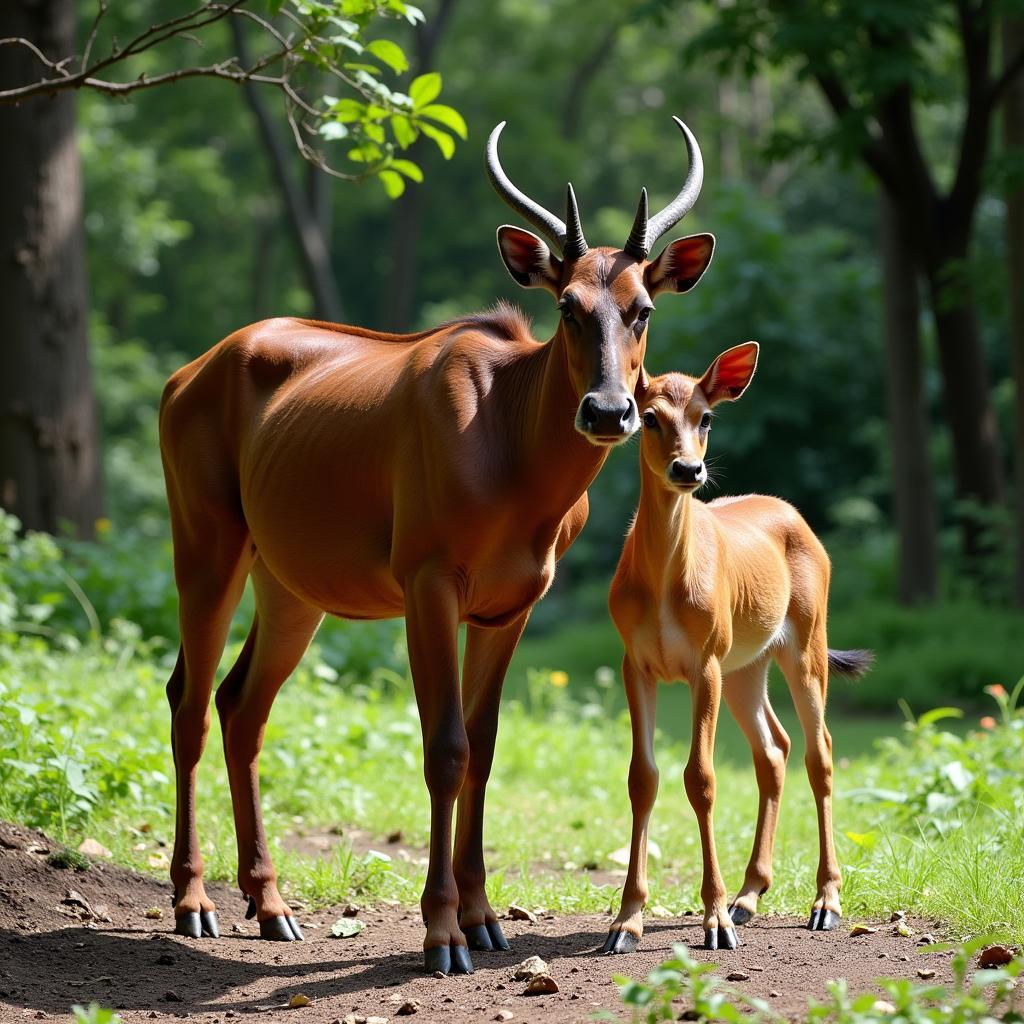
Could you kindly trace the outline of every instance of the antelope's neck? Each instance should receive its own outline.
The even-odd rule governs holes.
[[[636,518],[633,529],[635,562],[638,570],[652,590],[659,592],[663,589],[667,573],[675,580],[689,580],[696,571],[697,565],[694,535],[695,503],[692,495],[673,493],[656,479],[652,471],[643,463],[641,471],[641,489]]]
[[[574,427],[579,402],[569,375],[564,343],[559,329],[551,340],[526,356],[518,368],[521,396],[523,461],[531,492],[539,502],[551,506],[553,514],[562,515],[578,501],[604,464],[609,449],[590,444]]]

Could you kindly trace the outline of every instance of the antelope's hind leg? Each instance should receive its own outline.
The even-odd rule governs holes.
[[[771,886],[773,850],[790,743],[789,737],[776,716],[769,699],[767,681],[770,658],[766,656],[752,664],[727,675],[723,681],[723,692],[727,705],[750,743],[759,793],[759,807],[753,847],[745,874],[743,885],[730,906],[732,923],[738,926],[748,923],[756,914],[759,898]]]
[[[296,598],[273,578],[259,559],[252,570],[257,611],[242,654],[218,690],[216,700],[224,741],[224,750],[230,784],[238,850],[238,884],[249,902],[246,917],[257,917],[261,938],[280,941],[302,940],[304,936],[292,912],[280,895],[262,818],[259,788],[259,757],[265,728],[276,694],[303,656],[323,617],[323,613]]]
[[[643,910],[649,895],[647,876],[648,825],[657,794],[659,777],[653,748],[656,711],[657,683],[640,675],[627,654],[623,664],[623,676],[629,706],[632,736],[632,753],[628,778],[629,793],[632,809],[632,827],[629,865],[620,910],[600,951],[605,954],[630,953],[638,948],[643,932]]]
[[[171,737],[176,779],[176,825],[170,874],[174,889],[175,932],[192,938],[220,936],[214,905],[204,891],[203,866],[196,825],[196,775],[210,726],[209,702],[215,674],[251,560],[247,526],[238,516],[230,513],[189,518],[178,504],[171,503],[175,566],[178,590],[181,649],[166,690],[171,712]]]
[[[788,646],[778,651],[776,656],[786,678],[805,738],[805,765],[816,804],[819,834],[819,864],[817,874],[817,893],[808,924],[810,930],[834,930],[842,917],[839,898],[841,876],[833,841],[832,810],[833,774],[832,741],[825,722],[825,708],[828,674],[826,634],[823,621],[813,624],[803,649]]]

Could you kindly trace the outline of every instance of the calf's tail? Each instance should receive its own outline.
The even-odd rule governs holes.
[[[864,649],[842,650],[828,649],[827,658],[830,673],[851,679],[859,679],[867,673],[874,661],[874,651]]]

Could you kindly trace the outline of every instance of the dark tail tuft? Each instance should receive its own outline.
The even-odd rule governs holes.
[[[841,650],[829,649],[827,657],[830,672],[840,676],[852,679],[858,679],[865,675],[870,668],[874,661],[874,652],[865,649]]]

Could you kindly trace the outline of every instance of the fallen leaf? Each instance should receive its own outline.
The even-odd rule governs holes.
[[[913,935],[913,930],[902,920],[895,925],[894,933],[902,937],[909,937]]]
[[[528,958],[514,968],[513,976],[514,980],[525,980],[530,979],[538,975],[545,974],[548,969],[548,964],[538,956],[535,955]]]
[[[94,839],[90,838],[86,838],[78,845],[78,852],[90,857],[111,859],[113,856],[112,852]]]
[[[979,956],[979,965],[984,968],[990,968],[1004,965],[1012,961],[1014,955],[1012,950],[1006,946],[998,945],[993,945],[982,950]]]
[[[289,1009],[304,1007],[310,1005],[312,1001],[309,997],[302,993],[295,993],[290,998],[287,1005]]]
[[[163,912],[162,908],[155,906],[146,909],[143,916],[147,919],[158,920],[163,918]]]
[[[862,935],[874,934],[878,931],[877,927],[869,926],[865,924],[854,924],[850,930],[850,935],[854,937]]]
[[[535,914],[525,908],[515,904],[510,904],[508,911],[508,918],[514,920],[524,920],[535,924],[537,919]]]
[[[367,926],[364,922],[358,919],[349,917],[338,918],[331,926],[330,931],[334,937],[352,937],[359,934],[365,930]]]
[[[536,974],[528,983],[524,993],[526,995],[538,995],[553,994],[558,992],[559,988],[555,980],[549,974]]]

